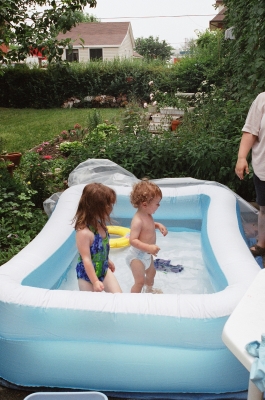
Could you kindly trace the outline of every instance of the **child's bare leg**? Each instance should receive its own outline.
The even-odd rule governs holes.
[[[150,267],[144,272],[146,273],[145,280],[145,284],[148,286],[153,286],[154,282],[154,278],[156,274],[156,272],[153,261],[152,259]]]
[[[130,265],[131,267],[132,273],[135,281],[134,284],[131,289],[131,293],[141,293],[143,287],[145,282],[145,269],[143,263],[139,260],[135,259],[133,260],[132,260]]]
[[[146,271],[145,288],[145,293],[161,294],[163,293],[161,289],[153,288],[154,280],[155,274],[156,276],[156,271],[154,266],[153,259],[150,266]]]
[[[110,269],[109,268],[103,282],[104,286],[104,290],[105,292],[116,293],[122,293],[122,291],[118,282],[116,278]]]
[[[78,284],[80,292],[81,291],[93,291],[93,285],[89,282],[83,279],[78,279]]]

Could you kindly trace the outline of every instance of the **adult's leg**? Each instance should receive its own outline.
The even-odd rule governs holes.
[[[258,222],[258,240],[257,245],[261,247],[261,248],[265,248],[265,206],[261,206],[259,207]]]
[[[143,287],[145,283],[145,269],[144,265],[141,261],[137,259],[133,259],[130,264],[133,276],[135,281],[134,284],[131,289],[131,293],[141,293]]]
[[[261,249],[265,249],[265,181],[261,181],[254,173],[253,178],[255,188],[257,200],[256,200],[259,206],[258,221],[258,237],[257,244]],[[251,246],[251,251],[255,252],[255,246],[253,246],[252,248]]]
[[[104,286],[104,290],[105,292],[116,293],[122,293],[122,291],[118,282],[116,278],[110,269],[109,268],[103,282]]]

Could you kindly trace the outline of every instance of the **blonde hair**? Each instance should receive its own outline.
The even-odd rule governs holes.
[[[116,194],[114,190],[100,183],[92,183],[86,185],[83,190],[78,206],[74,219],[75,223],[75,229],[82,229],[85,227],[90,225],[97,228],[97,224],[100,223],[105,227],[105,222],[111,222],[110,218],[110,214],[114,205],[116,201]]]
[[[133,207],[137,208],[144,202],[149,203],[156,197],[161,197],[162,200],[162,193],[160,188],[152,182],[151,182],[147,180],[144,180],[134,184],[132,191],[130,195],[130,200]]]

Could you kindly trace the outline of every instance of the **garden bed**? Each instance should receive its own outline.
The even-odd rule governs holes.
[[[60,144],[66,142],[81,141],[88,131],[87,129],[83,129],[79,124],[76,124],[73,129],[67,131],[67,130],[62,131],[60,134],[53,139],[42,143],[28,151],[38,153],[44,159],[68,158],[67,156],[60,151]]]

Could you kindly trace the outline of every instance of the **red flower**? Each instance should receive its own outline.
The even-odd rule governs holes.
[[[52,156],[48,155],[44,155],[42,158],[45,160],[53,159],[52,158]]]

